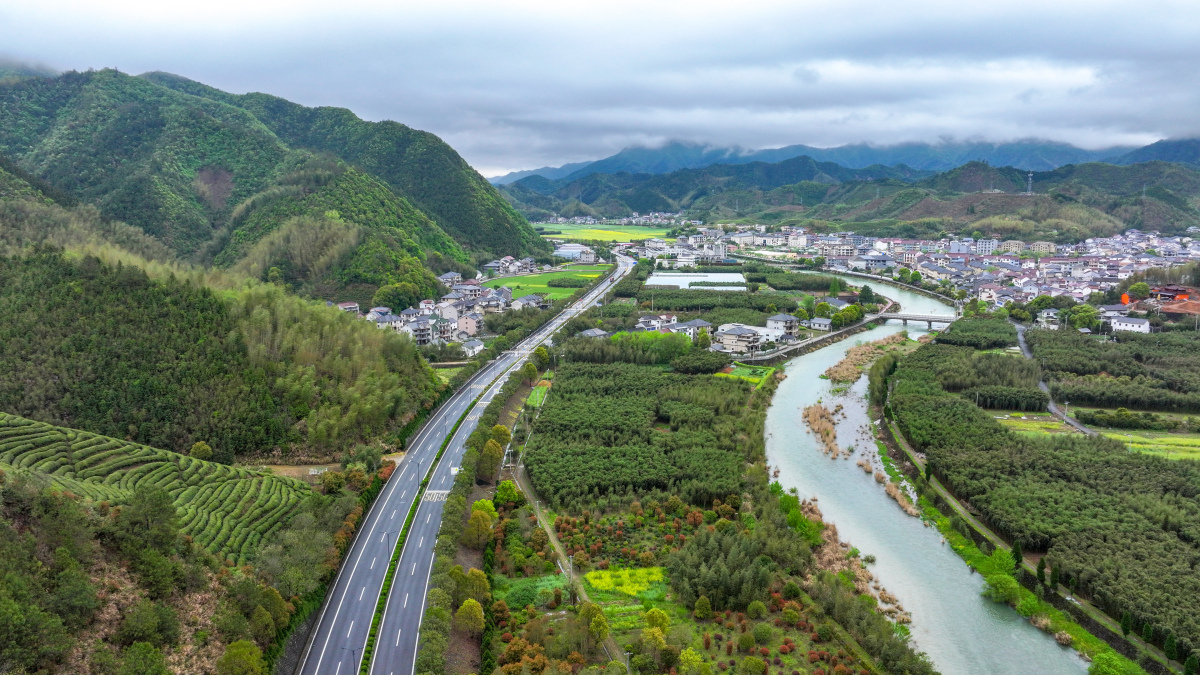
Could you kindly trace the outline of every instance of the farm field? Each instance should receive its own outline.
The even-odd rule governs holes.
[[[1174,460],[1181,459],[1200,460],[1200,434],[1190,433],[1178,433],[1147,431],[1130,431],[1108,430],[1099,432],[1104,436],[1125,443],[1130,450],[1159,456]]]
[[[308,486],[299,480],[198,460],[191,457],[86,432],[57,427],[0,412],[0,469],[25,470],[42,474],[64,490],[98,501],[125,502],[137,486],[148,484],[167,490],[180,513],[180,531],[211,551],[232,558],[240,564],[270,535],[285,523],[292,510],[311,492]]]
[[[552,299],[569,298],[578,288],[552,287],[547,285],[550,280],[564,278],[578,278],[590,280],[597,278],[609,269],[611,265],[582,265],[570,267],[563,271],[532,275],[505,278],[487,282],[483,285],[490,288],[508,287],[513,289],[513,297],[518,298],[533,294],[544,294]]]
[[[549,381],[542,379],[531,391],[526,402],[530,407],[541,407],[551,386]]]
[[[1017,432],[1036,434],[1067,434],[1078,433],[1076,430],[1047,412],[1020,412],[988,411],[1003,425]]]
[[[757,387],[771,375],[776,369],[771,367],[753,366],[748,366],[740,363],[736,363],[715,375],[720,376],[744,379],[753,384]]]
[[[548,224],[543,227],[548,231],[560,230],[561,234],[543,234],[543,238],[576,239],[625,242],[640,239],[655,238],[662,238],[670,231],[666,228],[646,227],[627,225],[605,225],[601,224],[593,225]]]

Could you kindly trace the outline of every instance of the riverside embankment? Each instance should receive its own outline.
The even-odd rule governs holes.
[[[869,474],[855,466],[855,461],[875,456],[865,398],[865,379],[848,388],[835,386],[818,376],[840,360],[855,343],[877,340],[905,328],[897,323],[880,326],[791,360],[784,367],[788,377],[778,386],[766,423],[768,462],[780,470],[779,479],[785,488],[797,487],[800,497],[816,497],[826,519],[836,524],[841,537],[878,560],[870,569],[888,591],[897,596],[912,619],[910,629],[917,648],[928,653],[940,671],[948,675],[961,673],[1078,675],[1086,671],[1086,663],[1069,648],[1061,647],[1006,605],[995,603],[982,596],[983,581],[943,541],[937,530],[904,513]],[[801,413],[804,408],[819,401],[831,409],[841,403],[842,411],[837,415],[839,445],[856,447],[849,459],[832,459],[820,452],[815,438],[807,432]],[[913,312],[948,313],[949,308],[936,300],[890,286],[880,290]],[[910,325],[909,332],[914,337],[926,331]]]

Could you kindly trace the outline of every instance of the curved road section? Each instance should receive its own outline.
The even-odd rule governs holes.
[[[372,672],[411,674],[414,668],[417,634],[424,609],[425,593],[433,558],[433,547],[440,524],[443,502],[465,449],[465,441],[476,426],[480,413],[497,393],[509,371],[522,365],[531,353],[569,319],[589,308],[635,265],[633,259],[617,255],[617,268],[610,278],[503,355],[485,366],[433,414],[411,443],[404,458],[366,516],[336,578],[297,670],[302,675],[344,675],[358,672],[375,609],[400,530],[420,490],[421,477],[427,474],[446,436],[478,395],[483,394],[480,405],[467,416],[435,469],[405,543],[389,595],[374,654]]]

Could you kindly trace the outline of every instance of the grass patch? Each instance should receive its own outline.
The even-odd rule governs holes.
[[[444,368],[434,369],[435,374],[446,384],[449,384],[450,380],[463,368],[459,367],[453,368]]]
[[[578,288],[552,287],[547,284],[551,279],[574,278],[586,279],[590,281],[599,277],[611,267],[610,265],[594,266],[574,266],[562,271],[500,279],[485,283],[485,287],[494,288],[507,287],[513,289],[513,298],[518,298],[533,294],[542,294],[554,299],[566,298],[573,294]]]
[[[532,389],[526,401],[526,405],[533,407],[541,407],[545,399],[549,389],[549,383],[540,384]]]
[[[561,234],[542,234],[546,238],[595,240],[606,241],[630,241],[639,239],[662,238],[670,231],[666,228],[648,227],[629,225],[585,225],[563,224],[548,224],[544,226],[546,231],[559,231]]]

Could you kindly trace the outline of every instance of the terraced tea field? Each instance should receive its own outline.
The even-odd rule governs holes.
[[[0,470],[31,470],[45,475],[66,491],[98,501],[125,502],[139,484],[161,487],[171,495],[180,514],[181,532],[213,552],[224,554],[240,564],[248,560],[263,540],[284,524],[297,504],[312,492],[302,481],[199,460],[183,455],[81,431],[62,428],[0,412]]]

